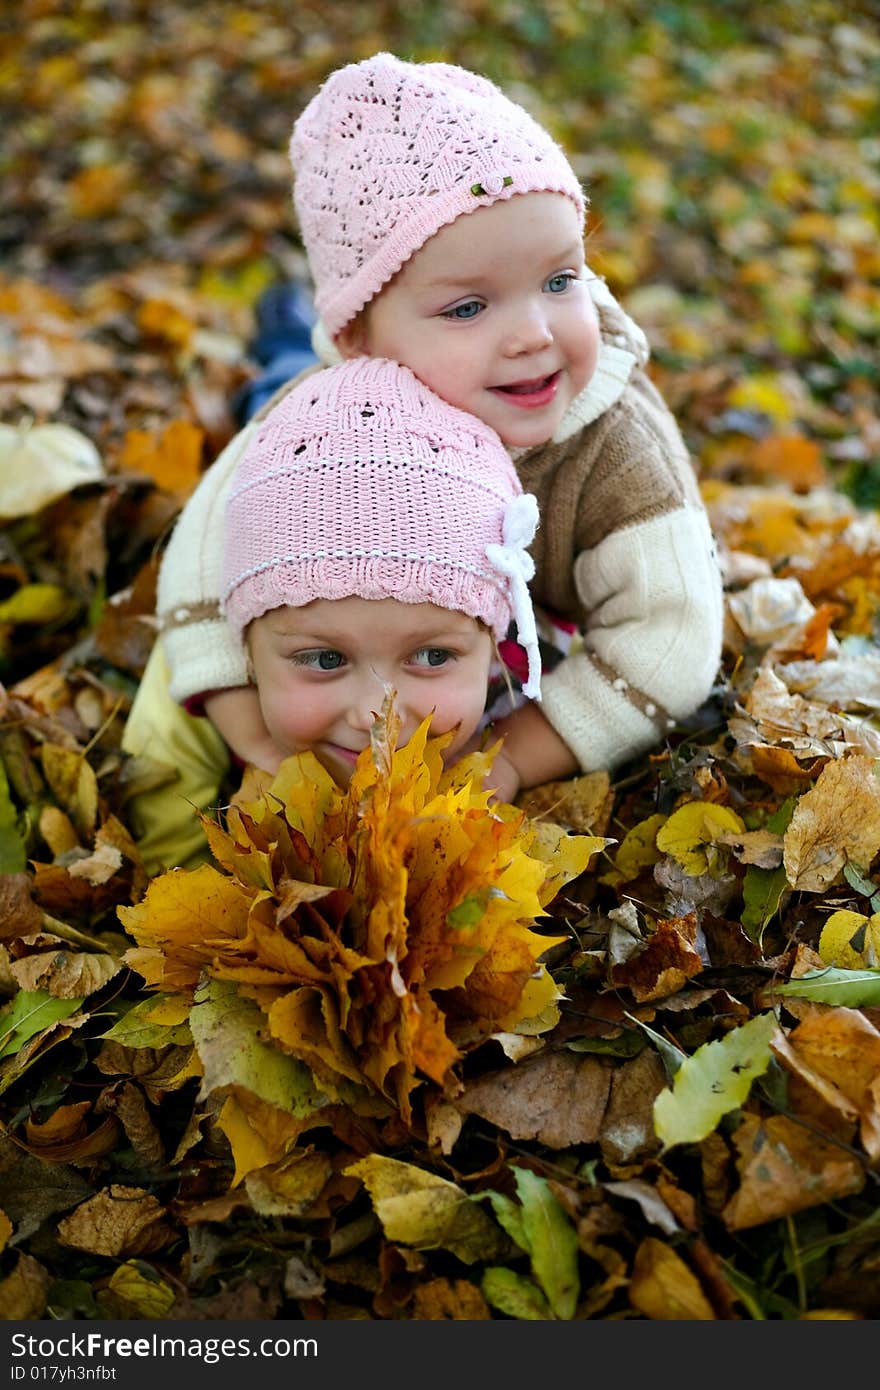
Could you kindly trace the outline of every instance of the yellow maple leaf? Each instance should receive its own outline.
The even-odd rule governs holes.
[[[118,907],[119,919],[139,944],[124,953],[123,960],[144,977],[147,985],[174,993],[194,989],[204,968],[223,956],[224,950],[242,936],[246,930],[249,896],[235,881],[222,875],[210,865],[201,865],[193,871],[173,870],[152,880],[141,903],[131,907]]]

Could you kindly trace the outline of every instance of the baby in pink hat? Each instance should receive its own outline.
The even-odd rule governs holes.
[[[403,745],[429,714],[432,734],[453,734],[443,756],[453,761],[484,722],[488,688],[500,643],[514,622],[526,655],[525,696],[540,699],[540,654],[528,583],[534,571],[528,549],[539,521],[536,500],[525,493],[502,441],[487,425],[436,397],[409,369],[379,357],[359,356],[312,375],[293,387],[264,417],[235,466],[227,496],[220,563],[222,609],[231,640],[246,666],[252,699],[243,703],[237,737],[253,750],[251,762],[272,772],[286,755],[312,750],[342,785],[348,780],[387,691],[393,691]],[[130,810],[142,854],[150,869],[179,865],[198,855],[207,842],[193,809],[214,806],[230,758],[204,718],[163,726],[157,689],[167,677],[158,660],[150,663],[126,729],[130,750],[174,765],[175,780],[135,796]]]
[[[260,765],[272,764],[274,753],[314,751],[345,781],[365,746],[385,689],[393,689],[403,744],[430,713],[432,734],[455,732],[444,756],[453,760],[482,723],[493,655],[514,619],[528,652],[527,694],[539,697],[540,659],[527,582],[533,570],[527,550],[538,524],[537,503],[524,494],[513,465],[493,430],[434,396],[409,370],[381,358],[359,357],[299,383],[271,410],[237,466],[227,503],[223,565],[223,608],[234,640],[244,645],[270,745]]]
[[[298,118],[291,141],[294,200],[320,315],[312,340],[324,365],[361,353],[400,362],[441,398],[493,428],[507,447],[525,489],[537,497],[543,522],[534,546],[533,598],[561,636],[543,667],[540,703],[531,698],[495,725],[506,742],[493,771],[500,796],[512,799],[519,789],[584,770],[614,767],[658,744],[707,697],[719,668],[722,618],[721,580],[710,529],[688,452],[676,423],[645,371],[649,351],[643,334],[584,263],[584,193],[563,150],[525,110],[483,77],[444,63],[415,64],[381,53],[332,73]],[[201,708],[243,760],[266,756],[266,728],[257,731],[256,707],[240,650],[221,611],[220,564],[225,501],[235,463],[260,425],[258,416],[231,442],[185,506],[163,559],[157,601],[173,700]],[[471,524],[462,499],[461,527]]]

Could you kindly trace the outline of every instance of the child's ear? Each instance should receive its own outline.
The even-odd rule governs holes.
[[[334,339],[334,345],[342,358],[346,360],[368,354],[366,321],[364,314],[359,314],[343,327]]]

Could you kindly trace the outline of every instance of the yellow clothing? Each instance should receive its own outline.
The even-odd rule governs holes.
[[[129,804],[131,828],[148,871],[152,874],[173,867],[193,868],[211,857],[197,811],[208,812],[217,806],[232,761],[225,741],[207,718],[192,716],[170,697],[168,667],[161,641],[155,643],[122,735],[122,747],[126,752],[151,761],[157,768],[173,769],[174,779],[133,796]]]

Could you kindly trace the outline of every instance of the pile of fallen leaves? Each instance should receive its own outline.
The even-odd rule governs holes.
[[[208,842],[224,874],[208,864],[189,873],[171,871],[153,879],[141,904],[118,912],[138,946],[125,954],[126,963],[161,994],[162,1008],[185,1001],[197,1040],[203,1037],[212,981],[232,985],[235,1001],[252,1000],[250,1028],[237,1001],[233,1032],[225,1012],[210,1027],[210,1051],[243,1061],[243,1038],[250,1033],[303,1065],[290,1069],[290,1094],[270,1126],[295,1141],[302,1129],[326,1122],[326,1107],[339,1104],[359,1113],[413,1122],[413,1092],[425,1078],[453,1095],[460,1086],[453,1073],[465,1054],[489,1039],[542,1033],[557,1021],[559,991],[540,957],[567,938],[543,936],[530,927],[566,881],[584,870],[592,854],[606,843],[602,837],[569,836],[561,827],[532,822],[512,807],[489,808],[489,794],[479,788],[489,760],[476,754],[444,772],[442,750],[452,735],[429,739],[426,719],[404,748],[398,748],[399,725],[390,696],[348,787],[342,791],[312,753],[292,757],[257,802],[240,802],[228,811],[225,829],[203,816]],[[232,1141],[238,1180],[243,1175],[231,1122],[225,1111],[220,1123]],[[111,1034],[123,1041],[128,1020]],[[137,1017],[155,1018],[150,1002]]]
[[[4,134],[0,362],[0,1316],[7,1318],[872,1318],[878,1315],[880,1112],[880,410],[877,110],[880,48],[869,10],[805,3],[762,6],[553,4],[539,13],[511,0],[396,6],[249,7],[83,3],[69,14],[26,0],[0,69]],[[651,336],[653,372],[692,445],[725,572],[724,664],[709,701],[649,758],[530,792],[517,807],[491,811],[462,768],[442,784],[434,741],[398,750],[386,725],[352,797],[294,759],[269,795],[246,783],[209,833],[214,865],[149,879],[130,833],[127,806],[158,770],[120,751],[121,728],[152,643],[156,563],[180,505],[236,427],[230,403],[255,370],[245,357],[256,295],[303,264],[290,224],[286,139],[293,117],[333,66],[385,46],[418,58],[443,56],[496,76],[565,142],[591,189],[590,257]]]

